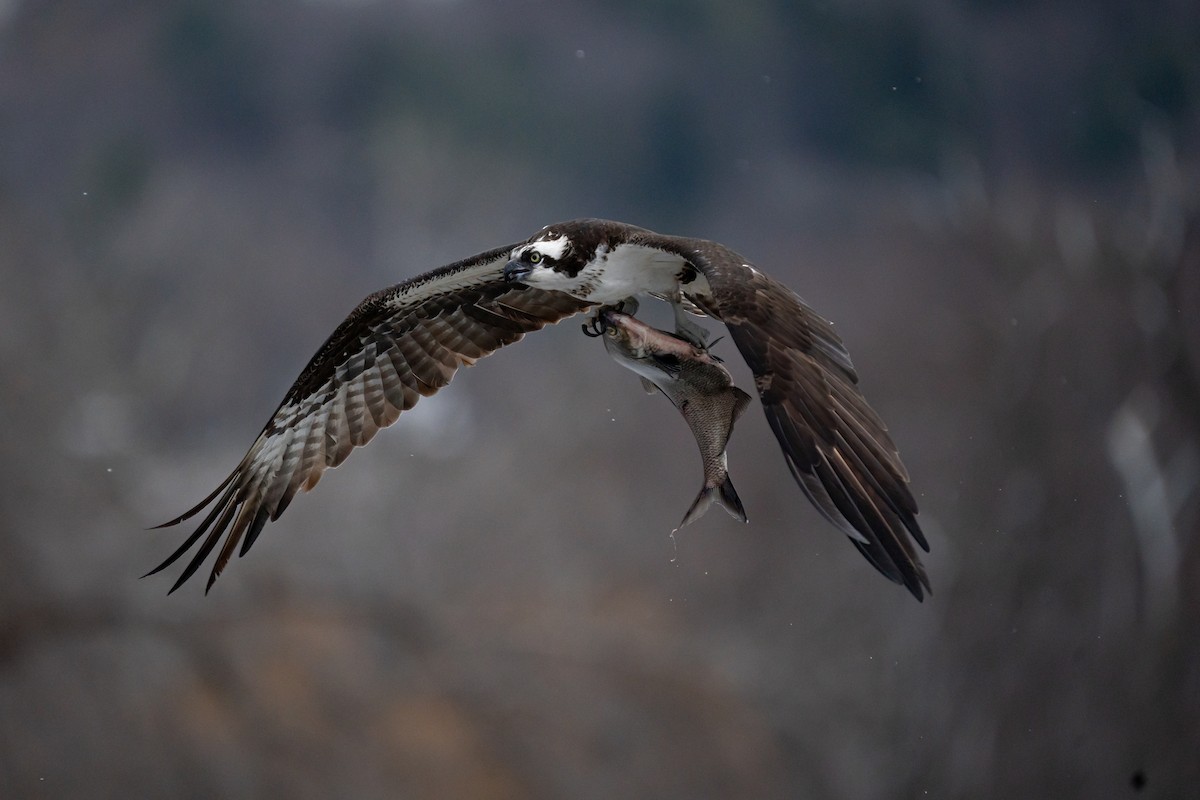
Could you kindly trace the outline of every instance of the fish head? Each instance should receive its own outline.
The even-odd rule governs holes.
[[[619,359],[638,361],[652,360],[657,363],[665,360],[706,364],[719,363],[714,357],[676,334],[658,329],[615,307],[604,307],[597,313],[595,327],[603,334],[606,347],[611,355]]]
[[[603,332],[605,347],[611,354],[636,359],[645,357],[647,348],[646,325],[633,317],[611,308],[604,308],[598,314],[599,326]]]

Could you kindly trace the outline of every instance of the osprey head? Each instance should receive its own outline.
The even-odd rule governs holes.
[[[679,288],[679,275],[685,264],[681,256],[644,242],[645,237],[656,236],[649,231],[620,223],[588,218],[559,223],[544,228],[525,243],[514,247],[504,271],[504,278],[544,290],[563,292],[586,301],[602,304],[613,304],[640,294],[670,295]]]
[[[585,262],[566,233],[559,227],[549,225],[525,243],[514,248],[510,255],[510,260],[504,270],[504,279],[550,288],[565,289],[584,266]]]

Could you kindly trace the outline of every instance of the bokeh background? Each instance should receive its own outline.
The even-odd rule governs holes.
[[[1196,3],[958,0],[621,2],[68,0],[0,3],[0,789],[0,797],[711,798],[1186,797],[1200,782],[1200,9]],[[186,532],[142,530],[191,506],[231,470],[311,353],[363,295],[438,265],[527,236],[545,224],[586,214],[718,240],[746,254],[836,322],[910,469],[929,540],[933,596],[922,605],[882,578],[802,500],[758,411],[746,414],[730,447],[731,470],[752,522],[741,527],[719,511],[669,537],[700,483],[700,462],[683,421],[567,322],[465,371],[296,502],[204,597],[198,580],[165,597],[174,573],[138,581]]]

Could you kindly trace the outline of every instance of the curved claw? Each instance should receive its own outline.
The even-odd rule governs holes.
[[[639,303],[636,297],[630,296],[612,305],[605,307],[630,316],[635,316],[639,308]]]
[[[597,315],[581,326],[583,333],[590,338],[600,337],[604,334],[606,327],[601,316]]]
[[[610,311],[631,316],[635,314],[639,306],[637,299],[633,297],[629,297],[614,304],[606,305],[597,309],[587,323],[581,326],[584,334],[592,338],[600,337],[608,330],[609,326],[605,320],[605,312]]]

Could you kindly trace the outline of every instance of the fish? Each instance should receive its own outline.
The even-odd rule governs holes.
[[[750,402],[750,396],[735,385],[727,368],[707,349],[670,332],[658,329],[614,307],[605,307],[598,311],[589,329],[584,325],[585,334],[603,337],[605,348],[617,363],[639,375],[647,393],[662,392],[679,411],[690,427],[703,461],[704,484],[676,530],[703,516],[714,502],[739,521],[748,522],[746,513],[729,475],[726,447],[736,421]]]

